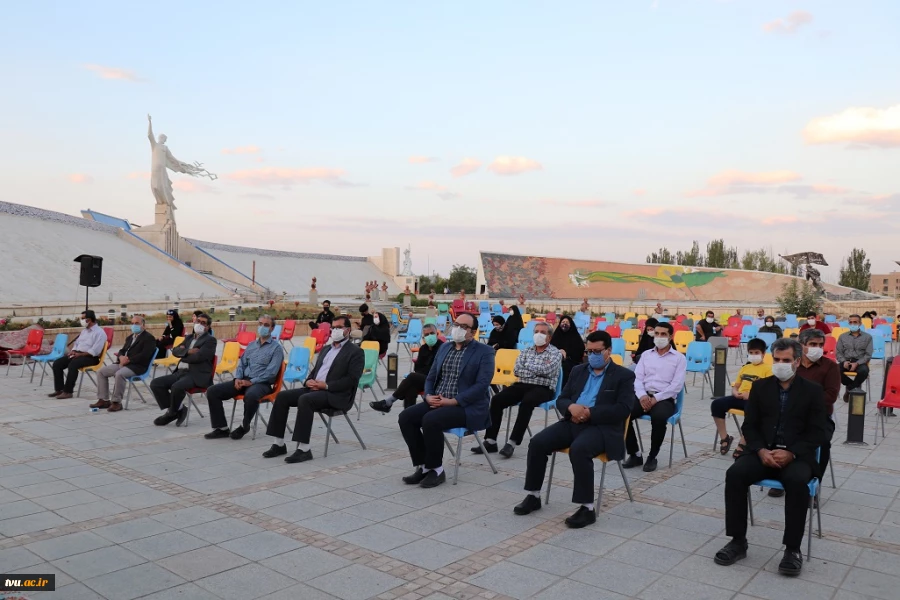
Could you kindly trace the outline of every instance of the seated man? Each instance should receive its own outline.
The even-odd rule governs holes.
[[[503,412],[509,407],[518,405],[517,417],[509,439],[499,453],[506,458],[511,458],[516,447],[522,443],[527,428],[534,410],[538,406],[553,399],[561,369],[562,355],[559,349],[550,344],[552,329],[547,322],[537,322],[533,332],[534,346],[520,352],[515,364],[514,371],[518,381],[494,395],[490,402],[491,425],[485,433],[484,446],[487,452],[497,452],[498,448],[497,440],[503,417]],[[478,455],[482,453],[481,447],[475,447],[470,450]]]
[[[732,395],[714,399],[710,406],[713,419],[719,435],[720,443],[719,451],[721,455],[726,455],[735,439],[727,433],[726,415],[729,410],[745,410],[746,402],[753,382],[772,375],[770,365],[764,364],[764,357],[767,346],[765,340],[754,338],[747,343],[748,361],[739,371],[732,386]],[[745,445],[742,437],[733,456],[735,460],[744,450]]]
[[[260,399],[272,392],[272,387],[276,380],[284,360],[284,351],[278,342],[270,336],[275,325],[274,320],[269,314],[263,314],[258,319],[258,339],[249,344],[240,359],[234,375],[234,380],[217,384],[208,388],[206,393],[213,430],[205,435],[206,440],[228,437],[235,440],[241,439],[249,430],[258,409]],[[244,414],[242,424],[229,431],[223,404],[224,400],[232,399],[239,395],[243,395]]]
[[[423,338],[424,344],[420,346],[414,366],[414,371],[408,374],[399,384],[395,392],[382,400],[369,402],[369,406],[375,410],[384,413],[390,412],[393,401],[403,398],[404,408],[408,408],[416,403],[418,397],[425,387],[425,381],[436,354],[443,343],[438,337],[435,325],[428,324],[423,327]]]
[[[474,333],[477,329],[477,318],[471,313],[460,313],[456,318],[451,331],[452,343],[446,343],[439,350],[426,379],[425,389],[426,401],[405,409],[399,416],[400,430],[407,444],[415,472],[403,478],[404,483],[429,488],[435,487],[447,481],[442,462],[444,446],[444,431],[455,428],[465,428],[470,431],[483,430],[490,426],[489,403],[489,386],[494,373],[494,351],[487,345],[474,341]]]
[[[310,330],[318,328],[319,324],[323,323],[327,323],[330,325],[333,321],[334,315],[330,308],[331,304],[329,300],[325,300],[321,303],[323,308],[314,322],[309,322],[309,326]]]
[[[588,334],[586,350],[588,363],[574,367],[556,405],[563,418],[535,435],[529,442],[525,488],[529,495],[514,509],[515,514],[526,515],[541,508],[540,494],[548,457],[554,451],[569,448],[569,459],[573,467],[574,481],[572,502],[581,505],[576,512],[564,521],[570,528],[579,528],[594,523],[596,519],[594,503],[594,473],[593,458],[605,452],[610,460],[622,460],[625,455],[623,436],[625,420],[631,412],[634,401],[634,374],[628,369],[617,365],[609,358],[612,344],[610,335],[604,331],[596,331]]]
[[[841,380],[846,389],[843,399],[846,403],[849,399],[849,393],[851,389],[860,389],[870,373],[868,365],[873,353],[873,340],[871,335],[861,330],[861,319],[859,315],[853,314],[848,317],[849,331],[841,334],[837,342],[836,351],[837,363],[842,371]],[[854,377],[847,376],[847,372],[854,373]]]
[[[107,340],[106,334],[96,321],[96,316],[93,310],[85,310],[81,315],[81,324],[84,329],[79,334],[72,346],[72,350],[52,363],[52,369],[54,376],[54,392],[47,396],[61,399],[72,398],[75,384],[78,378],[80,369],[96,365],[101,362],[103,358],[102,354]]]
[[[301,389],[282,391],[276,396],[266,433],[275,439],[274,444],[261,456],[268,458],[288,454],[284,438],[290,407],[298,408],[292,440],[297,443],[294,453],[284,459],[288,463],[298,463],[313,459],[310,447],[310,436],[316,412],[328,409],[347,411],[353,406],[355,394],[365,366],[364,351],[358,346],[349,342],[351,323],[348,316],[339,316],[334,318],[331,331],[330,344],[326,345],[319,354],[315,366]]]
[[[390,320],[381,313],[377,312],[371,312],[367,304],[362,304],[359,309],[361,314],[360,327],[363,332],[363,341],[377,341],[379,344],[379,356],[383,356],[387,351],[391,336],[390,329]]]
[[[182,343],[172,349],[172,355],[181,358],[174,373],[155,378],[150,382],[150,388],[160,408],[167,411],[153,421],[156,426],[163,426],[177,420],[176,426],[181,426],[187,416],[187,408],[181,405],[188,389],[195,388],[206,388],[212,384],[213,376],[213,365],[218,341],[208,333],[211,318],[205,313],[198,317],[191,334],[187,335]],[[188,368],[180,368],[183,363]]]
[[[806,316],[806,320],[800,327],[800,332],[807,330],[805,329],[814,328],[819,330],[828,335],[831,330],[829,326],[822,321],[818,320],[816,311],[809,311]]]
[[[116,355],[118,357],[116,363],[102,367],[97,373],[97,402],[90,405],[91,408],[106,409],[110,412],[116,412],[122,410],[122,401],[129,378],[145,374],[150,367],[151,361],[157,348],[155,337],[145,329],[145,320],[143,316],[136,315],[132,317],[131,334],[127,337],[123,346]],[[109,383],[109,377],[115,377],[115,384],[110,402]]]
[[[715,554],[715,563],[728,566],[747,556],[747,537],[748,487],[764,479],[777,479],[785,489],[785,529],[783,540],[786,549],[778,568],[780,574],[798,576],[802,568],[802,554],[800,548],[803,540],[809,496],[808,481],[819,472],[815,450],[828,440],[827,414],[822,386],[795,376],[803,352],[801,345],[795,340],[783,337],[772,344],[774,377],[759,380],[752,385],[742,428],[747,444],[747,451],[727,470],[725,488],[726,534],[733,539]]]
[[[657,455],[665,439],[668,419],[675,413],[677,397],[684,387],[686,364],[686,357],[672,347],[673,326],[668,322],[659,322],[655,328],[654,341],[655,349],[644,352],[635,370],[635,394],[639,401],[634,404],[631,415],[632,419],[626,438],[626,447],[629,457],[622,467],[631,468],[642,465],[645,472],[654,471],[657,467]],[[651,417],[651,445],[646,464],[642,458],[635,432],[634,420],[646,414]]]
[[[705,319],[697,323],[695,337],[697,341],[707,341],[712,337],[721,335],[721,327],[715,319],[713,311],[707,311],[705,315]]]

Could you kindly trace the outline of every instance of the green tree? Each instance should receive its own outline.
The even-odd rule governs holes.
[[[699,243],[694,240],[691,250],[688,252],[677,251],[676,256],[676,260],[677,264],[685,266],[704,266],[705,262],[705,259],[699,248]]]
[[[653,252],[647,256],[646,261],[647,263],[664,264],[675,264],[675,257],[668,248],[663,247],[657,252]]]
[[[737,248],[733,247],[726,247],[723,239],[718,239],[712,241],[707,244],[706,263],[706,267],[721,268],[738,268],[738,255]]]
[[[790,281],[782,286],[782,292],[776,297],[776,301],[780,309],[783,314],[789,314],[804,315],[811,311],[818,311],[819,297],[818,293],[814,287],[810,282],[792,278]]]
[[[871,262],[866,258],[866,253],[863,249],[853,248],[849,256],[843,260],[840,270],[840,275],[839,284],[843,286],[854,288],[863,291],[869,291],[871,271]]]
[[[419,281],[419,295],[427,295],[433,290],[438,294],[443,293],[444,286],[448,284],[447,279],[436,273],[430,276],[428,275],[421,275],[418,277]]]
[[[465,291],[468,294],[474,294],[476,291],[476,269],[463,265],[453,265],[448,280],[448,285],[452,293],[456,293],[461,290]]]

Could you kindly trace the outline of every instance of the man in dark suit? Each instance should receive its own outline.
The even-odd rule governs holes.
[[[779,566],[779,573],[790,576],[798,576],[802,568],[802,544],[809,501],[808,483],[819,471],[815,450],[828,441],[830,432],[827,422],[827,410],[822,386],[795,375],[803,352],[802,346],[794,339],[782,338],[773,343],[771,347],[774,362],[772,368],[774,376],[754,381],[747,403],[742,431],[746,442],[746,450],[727,471],[725,491],[726,534],[733,539],[715,555],[715,563],[728,566],[746,556],[748,545],[746,538],[749,486],[763,479],[779,480],[785,489],[785,529],[783,540],[786,549]]]
[[[399,415],[399,427],[408,446],[415,472],[403,479],[404,483],[429,488],[436,487],[446,481],[442,460],[444,445],[443,431],[463,427],[471,431],[485,430],[490,424],[489,386],[494,373],[494,351],[490,346],[474,341],[474,334],[478,327],[476,317],[470,313],[460,313],[456,318],[451,331],[451,343],[444,343],[438,351],[425,382],[425,402],[406,409]]]
[[[200,314],[193,326],[193,333],[187,336],[181,344],[172,349],[172,355],[181,358],[174,373],[152,379],[150,388],[160,408],[167,411],[153,421],[156,426],[164,426],[176,420],[176,426],[181,426],[187,416],[187,409],[181,405],[187,391],[193,387],[206,388],[212,384],[213,374],[213,364],[216,354],[217,340],[208,332],[211,320],[207,314]],[[186,369],[179,368],[183,364],[187,365]]]
[[[568,448],[574,475],[573,503],[582,505],[565,522],[570,528],[579,528],[595,523],[593,458],[605,452],[610,460],[622,460],[625,456],[624,427],[635,401],[633,372],[612,362],[610,356],[612,343],[610,335],[604,331],[595,331],[588,335],[586,349],[588,363],[574,367],[556,405],[563,419],[532,437],[529,443],[525,486],[528,496],[514,508],[515,514],[526,515],[541,508],[540,494],[549,455],[554,451]]]
[[[365,359],[363,350],[349,341],[351,322],[347,316],[337,316],[333,320],[329,345],[323,348],[310,375],[301,389],[283,391],[276,396],[266,433],[276,439],[271,448],[263,453],[264,459],[288,454],[284,438],[290,407],[298,408],[292,439],[297,445],[294,453],[284,459],[288,463],[298,463],[313,459],[309,444],[315,413],[327,409],[346,411],[352,407],[360,378],[364,369]]]

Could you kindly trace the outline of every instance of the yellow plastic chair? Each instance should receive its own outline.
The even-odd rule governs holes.
[[[800,330],[798,329],[800,328],[787,328],[783,330],[783,336],[787,338],[789,338],[794,334],[799,335]]]
[[[840,327],[836,327],[831,330],[831,336],[837,339],[844,333],[848,332],[849,328]]]
[[[621,355],[617,354],[611,354],[611,359],[615,364],[619,366],[623,366],[623,359]]]
[[[84,377],[87,375],[96,386],[96,382],[93,377],[92,373],[99,371],[104,365],[103,359],[106,355],[109,348],[109,343],[105,342],[99,361],[96,365],[85,367],[79,370],[80,374],[79,379],[79,383],[77,397],[80,397],[80,393]]]
[[[361,342],[360,348],[363,350],[372,349],[370,350],[380,351],[380,345],[378,341],[371,340]]]
[[[720,322],[727,323],[727,321],[732,315],[729,313],[720,313],[719,318]]]
[[[861,318],[861,322],[863,326],[866,330],[868,330],[872,329],[873,324],[872,326],[873,320],[870,318]]]
[[[771,353],[768,352],[764,355],[763,364],[772,366],[770,365],[774,364],[773,357]]]
[[[638,321],[644,320],[645,321],[649,318],[648,315],[644,314],[638,314],[637,317]]]
[[[623,319],[626,320],[631,319],[629,318],[634,318],[636,317],[636,313],[634,312],[625,312],[624,315]]]
[[[176,366],[181,359],[172,355],[170,355],[165,357],[156,359],[153,363],[154,372],[152,376],[156,377],[156,367],[163,367],[167,369]],[[173,348],[179,346],[184,342],[185,338],[184,336],[178,336],[173,341]]]
[[[222,356],[216,365],[215,375],[219,376],[220,382],[226,372],[233,375],[238,365],[240,354],[240,344],[237,342],[226,342],[224,346]]]
[[[495,357],[495,373],[490,384],[495,385],[508,386],[517,382],[518,380],[514,373],[515,364],[520,352],[519,350],[504,349],[496,350]]]
[[[521,315],[523,322],[523,324],[527,324],[531,319],[531,314],[527,313],[526,313],[521,314]]]
[[[688,346],[695,339],[694,334],[690,331],[679,331],[674,334],[673,342],[676,350],[682,354],[686,354]]]
[[[634,352],[638,349],[641,336],[641,331],[635,328],[627,329],[622,332],[622,337],[625,342],[625,350],[629,352]]]

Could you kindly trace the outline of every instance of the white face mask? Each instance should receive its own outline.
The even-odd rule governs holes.
[[[543,333],[535,333],[533,336],[534,346],[540,347],[544,346],[547,342],[547,335]]]
[[[377,314],[373,317],[373,321],[375,325],[378,325],[380,323],[380,319],[378,315]]]
[[[754,365],[757,365],[763,362],[763,356],[759,354],[753,354],[749,355],[749,362]]]
[[[83,328],[87,328],[88,326],[88,321],[85,319],[80,319],[80,324]]]
[[[667,347],[669,343],[669,337],[654,337],[654,343],[657,349],[663,349]]]
[[[766,327],[770,327],[774,326],[774,322],[766,322],[765,325]]]
[[[823,348],[819,347],[807,347],[807,357],[809,361],[815,362],[822,358],[824,354]]]
[[[773,375],[777,377],[781,381],[786,381],[790,379],[794,376],[793,363],[776,363],[772,365]]]
[[[707,323],[713,323],[714,321],[714,317],[706,317],[706,319],[705,319]]]
[[[816,319],[807,319],[807,324],[812,327],[815,326],[816,322]]]
[[[339,343],[343,341],[344,337],[344,328],[333,328],[331,331],[330,338],[333,343]]]
[[[466,337],[466,330],[460,327],[454,326],[451,330],[451,339],[456,343],[461,343],[465,341]]]
[[[196,335],[203,335],[206,331],[206,327],[201,324],[197,323],[193,325],[193,330]]]

